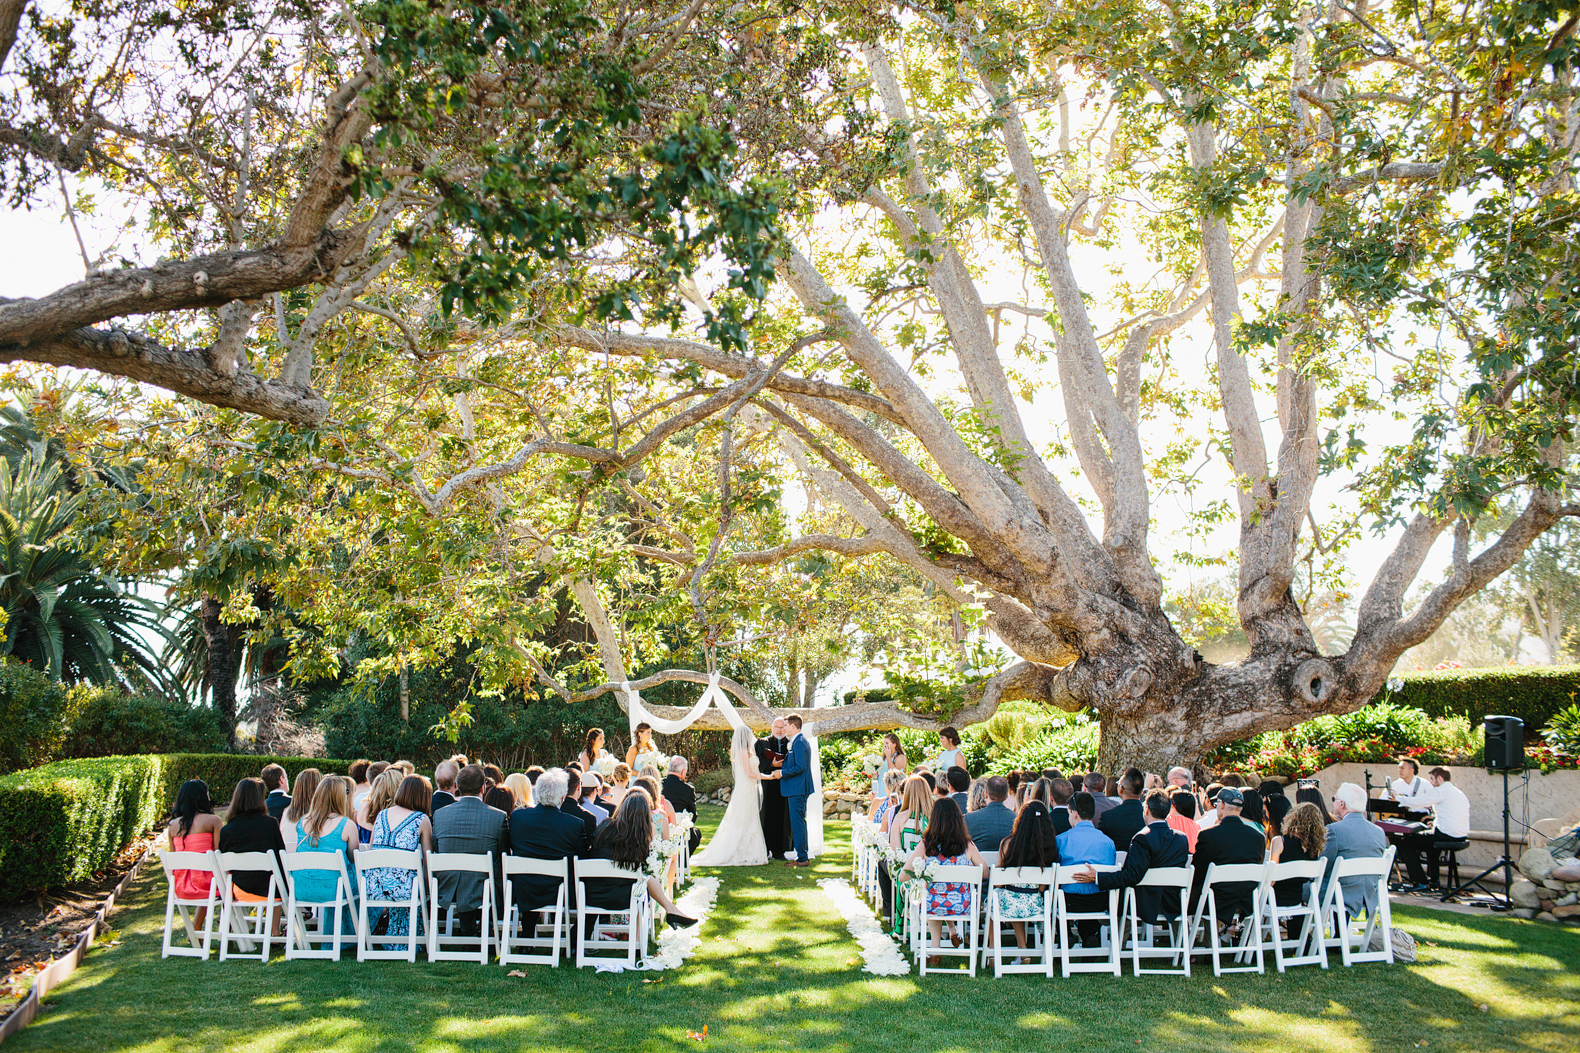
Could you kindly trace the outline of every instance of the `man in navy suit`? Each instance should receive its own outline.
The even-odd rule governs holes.
[[[787,866],[804,867],[809,865],[807,813],[808,798],[813,792],[810,747],[802,732],[802,719],[793,714],[786,719],[792,730],[789,752],[782,767],[781,789],[789,804],[791,830],[796,859],[786,862]]]
[[[1185,867],[1189,864],[1188,839],[1168,826],[1167,819],[1172,803],[1166,795],[1156,792],[1145,801],[1150,823],[1129,840],[1126,862],[1119,871],[1098,874],[1090,871],[1075,876],[1095,883],[1100,891],[1136,886],[1151,868]],[[1153,887],[1137,888],[1136,902],[1138,915],[1142,922],[1155,925],[1160,919],[1178,918],[1184,908],[1178,890]],[[1117,809],[1106,814],[1113,816]]]
[[[1130,842],[1147,824],[1140,798],[1144,785],[1144,774],[1138,768],[1128,768],[1119,781],[1121,803],[1099,814],[1096,823],[1097,827],[1114,841],[1117,850],[1126,850]]]

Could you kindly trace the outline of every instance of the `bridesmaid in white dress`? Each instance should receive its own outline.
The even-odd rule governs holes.
[[[758,866],[766,864],[769,859],[760,819],[761,797],[760,781],[780,778],[778,771],[764,776],[758,771],[753,750],[755,739],[750,729],[738,728],[731,739],[731,763],[735,781],[726,814],[708,844],[694,857],[693,866]]]

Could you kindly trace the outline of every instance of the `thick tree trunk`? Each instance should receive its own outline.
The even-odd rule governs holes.
[[[201,617],[207,652],[208,680],[213,708],[225,727],[230,747],[234,749],[236,742],[235,732],[237,716],[237,687],[240,669],[240,631],[222,621],[220,616],[223,606],[217,598],[209,596],[203,599],[201,605]]]

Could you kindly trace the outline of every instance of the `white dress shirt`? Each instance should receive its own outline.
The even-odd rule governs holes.
[[[1432,786],[1429,782],[1422,792],[1416,795],[1398,798],[1398,803],[1406,807],[1421,810],[1432,809],[1436,831],[1449,837],[1462,838],[1467,837],[1470,831],[1470,808],[1467,796],[1449,781],[1445,781],[1439,786]]]
[[[1412,780],[1408,782],[1402,779],[1395,779],[1389,785],[1390,796],[1394,798],[1397,803],[1403,803],[1402,798],[1422,795],[1431,792],[1433,788],[1428,780],[1418,775]]]

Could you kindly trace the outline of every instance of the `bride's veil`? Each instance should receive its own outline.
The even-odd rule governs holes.
[[[731,760],[734,785],[731,794],[731,804],[741,794],[750,794],[755,802],[753,814],[760,808],[761,792],[761,782],[752,778],[748,768],[749,758],[755,759],[755,737],[749,728],[741,727],[734,731],[731,742]]]

